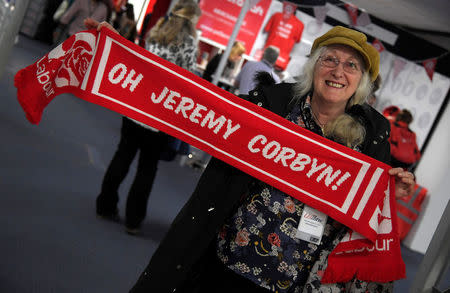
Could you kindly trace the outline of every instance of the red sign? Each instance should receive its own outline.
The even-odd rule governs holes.
[[[202,14],[196,27],[202,31],[202,36],[213,41],[225,46],[227,45],[244,2],[244,0],[225,0],[221,1],[211,0],[200,0],[200,6]],[[272,1],[273,0],[261,0],[252,7],[248,11],[241,26],[236,40],[244,43],[247,53],[250,53],[268,10]]]

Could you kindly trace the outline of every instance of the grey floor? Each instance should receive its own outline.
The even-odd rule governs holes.
[[[118,143],[121,120],[120,115],[70,95],[60,95],[47,107],[41,123],[37,126],[28,123],[16,99],[16,91],[13,85],[13,76],[20,69],[32,63],[49,51],[50,47],[21,35],[0,82],[0,167],[0,223],[3,228],[0,235],[0,292],[93,292],[98,293],[127,292],[145,266],[175,215],[192,191],[201,173],[188,167],[182,167],[176,162],[161,162],[154,188],[149,201],[148,212],[141,236],[135,237],[126,234],[122,225],[95,219],[94,203],[106,167]],[[396,292],[407,292],[423,256],[404,247],[402,251],[407,268],[408,278],[395,283]],[[124,200],[135,169],[135,165],[122,185],[120,206],[122,215]]]

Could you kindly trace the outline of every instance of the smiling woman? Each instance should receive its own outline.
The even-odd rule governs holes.
[[[362,59],[356,50],[342,45],[330,45],[318,59],[314,72],[314,90],[312,100],[313,111],[318,119],[325,124],[336,118],[335,116],[344,112],[348,101],[355,92],[360,83],[363,74]]]
[[[312,209],[299,200],[216,159],[212,158],[204,172],[194,193],[180,212],[143,273],[130,292],[138,292],[235,292],[237,287],[242,292],[392,292],[392,281],[403,276],[402,265],[390,265],[386,263],[401,256],[399,252],[394,258],[380,255],[370,262],[358,261],[362,255],[346,254],[337,262],[333,251],[341,244],[349,244],[349,229],[329,216],[332,212],[324,208],[319,211]],[[365,35],[357,31],[342,27],[335,27],[314,42],[311,53],[297,84],[260,84],[244,98],[273,112],[300,126],[385,163],[389,163],[390,157],[388,137],[389,123],[382,115],[365,103],[365,98],[370,94],[379,69],[379,54],[368,42]],[[269,160],[298,172],[305,171],[305,176],[331,187],[325,196],[332,196],[337,186],[351,175],[347,172],[323,165],[316,159],[279,143],[275,132],[270,139],[259,135],[249,142],[248,147],[253,154],[260,154],[260,160]],[[413,186],[412,174],[395,167],[388,172],[396,178],[396,194],[406,194]],[[301,224],[310,219],[321,219],[315,223],[313,237],[302,237],[312,233],[311,228]],[[169,276],[171,282],[160,282]],[[367,251],[374,251],[372,242]],[[382,212],[389,207],[385,204]]]

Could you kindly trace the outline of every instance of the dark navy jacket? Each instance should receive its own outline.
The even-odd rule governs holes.
[[[219,230],[227,218],[231,216],[238,206],[252,184],[257,184],[257,180],[243,172],[213,157],[201,177],[193,194],[174,220],[168,232],[153,255],[146,269],[130,292],[156,292],[160,293],[179,292],[193,292],[191,285],[195,284],[195,278],[201,273],[208,256],[208,248],[216,239]],[[365,141],[362,146],[362,153],[388,164],[390,160],[390,151],[388,139],[390,126],[388,121],[379,113],[368,104],[353,106],[349,112],[363,123],[366,129]],[[293,95],[292,90],[293,84],[283,83],[272,86],[260,88],[249,93],[248,100],[285,118],[294,104],[292,100]]]

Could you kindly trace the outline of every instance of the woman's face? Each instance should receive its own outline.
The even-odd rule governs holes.
[[[240,60],[242,57],[242,55],[236,54],[230,54],[229,56],[229,60],[232,62],[236,62]]]
[[[364,63],[360,54],[352,48],[344,45],[330,45],[324,52],[318,60],[315,66],[314,73],[314,92],[313,97],[331,105],[341,106],[344,108],[348,101],[355,92],[358,86],[362,76],[362,71],[364,67]],[[339,60],[339,65],[335,65]],[[335,63],[331,62],[333,59]]]

